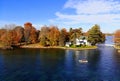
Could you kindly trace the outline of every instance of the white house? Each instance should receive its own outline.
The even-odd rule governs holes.
[[[76,39],[76,45],[90,45],[90,43],[85,39]]]
[[[85,40],[79,39],[81,40],[77,39],[76,40],[76,45],[78,45],[82,44],[83,45],[87,43],[87,41]]]
[[[84,36],[82,36],[78,39],[77,37],[76,42],[75,46],[76,45],[89,45],[90,46],[91,45],[86,39]],[[65,46],[69,47],[71,44],[71,42],[66,42],[66,45]]]
[[[70,47],[71,43],[72,42],[66,42],[65,46],[68,47]]]

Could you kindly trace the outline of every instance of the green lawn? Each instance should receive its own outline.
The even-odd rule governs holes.
[[[69,48],[97,48],[97,46],[75,46],[73,45]]]

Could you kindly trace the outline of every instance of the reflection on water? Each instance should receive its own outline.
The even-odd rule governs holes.
[[[77,51],[71,50],[53,49],[16,49],[11,51],[9,50],[0,50],[0,81],[23,81],[41,81],[60,80],[73,80],[90,81],[88,80],[95,81],[100,81],[105,80],[110,81],[108,80],[116,81],[120,81],[120,54],[112,47],[108,47],[102,46],[104,47],[99,47],[98,49],[92,50],[83,50]],[[81,62],[77,61],[81,59],[87,59],[88,61],[88,63],[79,63]]]

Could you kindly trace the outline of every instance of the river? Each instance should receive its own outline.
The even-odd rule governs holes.
[[[101,46],[97,48],[99,49],[90,50],[86,50],[76,51],[72,50],[56,49],[24,49],[6,50],[0,50],[0,81],[62,81],[69,80],[75,81],[73,80],[88,81],[120,81],[120,55],[117,51],[117,50],[112,47],[108,46]],[[81,59],[86,59],[89,61],[86,63],[80,63],[79,60]]]

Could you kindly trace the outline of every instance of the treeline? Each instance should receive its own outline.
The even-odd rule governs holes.
[[[90,29],[86,33],[82,31],[82,28],[75,28],[77,29],[70,28],[68,32],[65,28],[62,28],[61,30],[56,26],[45,26],[41,27],[41,29],[40,30],[36,30],[36,28],[32,26],[32,23],[28,22],[24,24],[24,27],[20,26],[14,26],[8,25],[3,28],[0,29],[0,42],[7,46],[17,45],[32,44],[39,43],[44,46],[65,46],[66,42],[70,42],[74,45],[76,43],[76,39],[78,39],[82,36],[86,36],[87,37],[86,41],[87,40],[92,44],[90,45],[95,45],[96,43],[100,43],[105,41],[105,36],[101,31],[99,25],[95,25]]]
[[[114,41],[117,46],[120,46],[120,29],[118,30],[116,30],[114,34]]]

